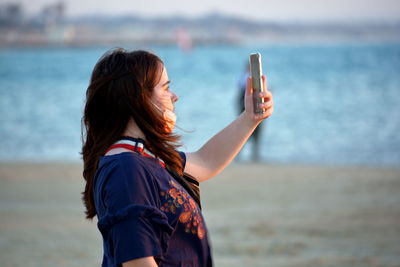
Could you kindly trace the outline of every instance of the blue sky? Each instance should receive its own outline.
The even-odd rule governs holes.
[[[400,0],[263,0],[198,0],[194,1],[186,0],[114,0],[110,1],[90,0],[63,0],[67,7],[67,14],[72,16],[86,14],[97,14],[97,13],[114,15],[123,14],[140,14],[144,16],[162,16],[181,15],[190,17],[197,16],[212,12],[219,12],[259,20],[296,21],[325,21],[323,20],[334,21],[340,20],[349,21],[360,21],[400,20]],[[57,0],[0,0],[0,3],[18,2],[23,4],[28,13],[35,13],[45,4],[57,2]]]

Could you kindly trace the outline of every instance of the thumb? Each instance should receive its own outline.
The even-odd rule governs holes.
[[[253,91],[252,84],[252,79],[250,75],[247,79],[246,86],[246,95],[252,95]]]

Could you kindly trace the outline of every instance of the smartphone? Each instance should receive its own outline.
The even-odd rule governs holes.
[[[260,92],[263,92],[262,81],[262,71],[261,54],[259,53],[255,53],[250,55],[249,59],[250,71],[252,79],[253,97],[254,113],[257,114],[262,114],[264,110],[264,109],[259,106],[262,102],[263,104],[265,99],[259,96]]]

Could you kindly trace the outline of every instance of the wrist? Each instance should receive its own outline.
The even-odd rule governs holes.
[[[241,124],[247,128],[251,129],[252,128],[256,128],[261,121],[258,121],[254,119],[254,114],[249,114],[248,112],[244,111],[243,111],[239,117],[241,121]]]

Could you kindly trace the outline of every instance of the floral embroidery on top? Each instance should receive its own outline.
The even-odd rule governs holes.
[[[179,217],[179,221],[185,225],[185,232],[194,234],[198,234],[197,235],[199,239],[203,239],[205,235],[205,229],[202,217],[200,211],[195,202],[184,190],[180,188],[180,185],[177,185],[177,183],[170,179],[169,183],[171,187],[169,190],[160,192],[160,195],[167,201],[161,206],[161,210],[165,212],[170,212],[176,214],[178,208],[183,208],[181,213]]]

